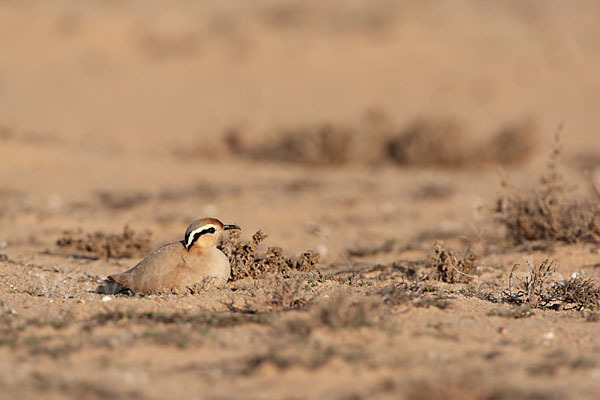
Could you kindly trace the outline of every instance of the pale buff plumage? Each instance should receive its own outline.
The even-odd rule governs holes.
[[[168,244],[153,251],[130,270],[108,276],[108,282],[116,282],[132,290],[136,293],[165,292],[174,292],[183,293],[188,287],[198,283],[208,282],[218,287],[224,286],[230,275],[230,267],[229,260],[216,246],[219,238],[223,231],[231,229],[241,229],[234,225],[225,225],[219,220],[212,218],[205,218],[193,222],[186,230],[184,240]]]

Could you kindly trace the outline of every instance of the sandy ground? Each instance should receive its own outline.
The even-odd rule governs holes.
[[[504,190],[500,180],[507,174],[518,187],[531,188],[546,170],[555,132],[561,123],[562,168],[572,190],[583,196],[591,181],[600,187],[600,74],[600,29],[597,2],[527,1],[478,2],[424,1],[169,1],[7,1],[0,2],[0,341],[0,397],[5,398],[261,398],[405,398],[409,399],[592,398],[600,397],[600,346],[597,317],[588,310],[534,310],[534,315],[516,319],[512,305],[501,302],[512,266],[555,260],[557,277],[600,278],[600,246],[592,243],[513,246],[490,211]],[[289,256],[310,249],[321,254],[321,263],[313,273],[231,281],[225,289],[207,289],[191,295],[109,296],[93,293],[97,283],[110,274],[133,266],[144,254],[123,258],[88,257],[56,246],[65,231],[120,233],[126,224],[136,232],[151,232],[150,248],[181,239],[187,224],[205,215],[242,226],[244,240],[260,229],[268,234],[267,245],[280,245]],[[441,120],[454,122],[467,145],[476,148],[510,125],[526,122],[525,136],[533,145],[518,162],[484,161],[409,166],[357,144],[339,163],[319,162],[345,150],[343,138],[332,149],[293,163],[280,141],[291,133],[308,142],[316,126],[366,136],[365,125],[382,120],[388,131],[401,134],[416,121]],[[439,239],[462,255],[469,247],[477,256],[477,279],[469,283],[441,283],[427,264]],[[390,301],[385,288],[410,282],[409,267],[416,266],[422,291],[408,301]],[[356,255],[389,242],[394,244],[375,254]],[[226,140],[242,140],[242,150]]]

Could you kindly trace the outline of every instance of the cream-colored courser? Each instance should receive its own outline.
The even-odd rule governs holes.
[[[235,225],[226,225],[217,219],[211,218],[205,218],[193,222],[186,229],[184,240],[165,245],[153,251],[131,269],[125,272],[108,276],[108,282],[114,281],[128,288],[137,293],[162,292],[168,292],[172,291],[182,293],[190,286],[199,283],[208,281],[218,287],[222,287],[230,277],[230,264],[228,258],[216,247],[219,238],[224,230],[241,229]]]

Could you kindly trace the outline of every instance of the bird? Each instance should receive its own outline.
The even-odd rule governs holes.
[[[228,230],[242,230],[239,226],[231,224],[224,224],[216,218],[202,218],[191,223],[186,230],[184,240],[167,244],[154,250],[132,268],[124,272],[113,274],[107,277],[107,284],[116,283],[136,293],[140,294],[172,292],[177,293],[184,293],[188,287],[198,283],[207,282],[211,283],[218,287],[223,287],[229,278],[230,274],[230,264],[228,258],[216,246],[222,233]]]

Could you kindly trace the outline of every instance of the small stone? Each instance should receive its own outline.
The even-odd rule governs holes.
[[[102,297],[102,301],[105,302],[112,301],[112,297],[107,295],[107,296]]]

